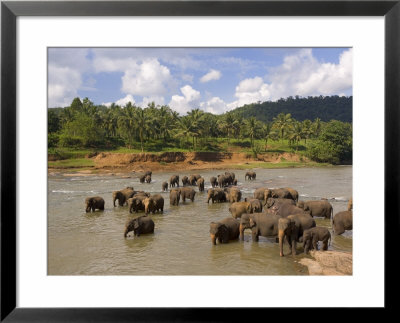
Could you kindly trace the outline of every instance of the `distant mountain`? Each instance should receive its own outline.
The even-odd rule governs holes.
[[[299,121],[302,121],[306,119],[313,120],[318,117],[323,121],[337,120],[345,122],[352,122],[352,97],[326,96],[310,97],[304,98],[296,96],[297,97],[289,97],[285,99],[280,99],[275,102],[270,101],[254,103],[237,108],[231,111],[230,113],[239,114],[245,118],[254,117],[259,120],[265,122],[269,122],[280,113],[290,113],[293,118]]]

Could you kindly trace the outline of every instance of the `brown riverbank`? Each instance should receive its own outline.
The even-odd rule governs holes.
[[[258,154],[256,158],[253,154],[245,153],[228,153],[206,152],[166,152],[157,154],[153,153],[116,153],[102,152],[85,158],[91,161],[91,165],[86,167],[68,166],[59,166],[49,165],[49,172],[66,172],[71,171],[83,174],[100,173],[111,173],[142,172],[147,170],[158,171],[172,171],[177,170],[181,171],[190,170],[214,169],[235,168],[240,169],[258,167],[272,168],[283,167],[303,167],[308,164],[312,165],[316,164],[297,154],[293,153],[268,153]]]

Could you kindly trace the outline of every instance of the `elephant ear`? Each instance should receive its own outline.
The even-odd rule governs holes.
[[[225,226],[227,225],[221,224],[219,227],[219,231],[222,237],[227,239],[229,235],[229,232],[227,227]]]
[[[254,217],[253,216],[249,216],[249,221],[250,227],[252,227],[256,225],[256,221],[254,221]]]
[[[133,229],[135,229],[135,230],[139,228],[139,220],[137,219],[135,219],[133,223]]]

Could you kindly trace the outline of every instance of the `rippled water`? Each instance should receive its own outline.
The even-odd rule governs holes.
[[[193,204],[190,200],[178,206],[169,206],[169,193],[161,193],[161,182],[168,181],[171,174],[187,175],[198,172],[206,179],[206,191],[210,186],[209,177],[222,173],[222,170],[190,171],[186,173],[153,173],[151,184],[140,184],[136,174],[129,178],[106,175],[95,175],[83,177],[48,176],[48,275],[306,275],[308,270],[297,262],[304,256],[299,243],[297,257],[279,257],[279,246],[274,240],[261,237],[259,242],[252,242],[250,229],[245,231],[245,241],[237,241],[215,246],[211,244],[209,233],[209,223],[230,216],[228,203],[206,204],[207,193],[197,192]],[[245,170],[234,170],[243,198],[252,196],[255,189],[262,186],[275,187],[292,187],[298,191],[301,200],[319,199],[323,197],[330,199],[335,213],[346,209],[348,199],[352,194],[352,166],[340,166],[329,168],[276,169],[255,169],[258,178],[254,181],[244,181]],[[151,215],[155,225],[155,234],[124,238],[123,234],[126,221],[138,215],[128,213],[128,207],[112,207],[112,191],[124,188],[131,185],[137,190],[142,190],[153,193],[160,193],[165,199],[164,213]],[[342,236],[333,236],[330,250],[352,251],[352,232],[348,231]],[[84,201],[87,196],[101,195],[105,200],[105,212],[86,213]],[[330,220],[316,218],[317,225],[330,227]]]

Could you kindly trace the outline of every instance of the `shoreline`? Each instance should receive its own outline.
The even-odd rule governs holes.
[[[113,174],[117,173],[123,175],[140,173],[150,170],[155,173],[161,172],[229,169],[253,169],[260,168],[271,169],[284,168],[333,167],[331,164],[313,162],[298,154],[294,153],[271,153],[257,154],[257,158],[249,154],[239,153],[189,152],[191,153],[173,152],[157,154],[151,153],[107,153],[101,152],[94,155],[79,159],[73,158],[65,160],[54,161],[48,160],[48,174],[67,174],[72,174],[78,176],[86,176],[98,174]]]

